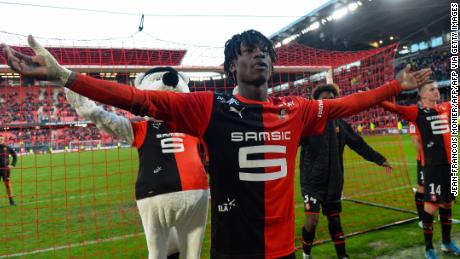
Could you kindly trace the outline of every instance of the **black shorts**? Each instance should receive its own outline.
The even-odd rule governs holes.
[[[341,201],[339,200],[335,202],[330,202],[324,203],[317,199],[311,195],[305,195],[304,198],[304,210],[306,214],[319,214],[320,210],[320,206],[322,207],[322,211],[323,215],[328,216],[330,216],[338,214],[342,211]]]
[[[451,192],[451,182],[450,165],[449,164],[445,165],[433,165],[425,166],[424,169],[425,184],[424,185],[425,192],[424,197],[424,201],[427,202],[439,204],[445,204],[449,203],[455,199],[455,196]]]
[[[421,164],[421,161],[419,160],[417,160],[417,184],[421,186],[424,186],[424,179],[423,172],[423,168]]]
[[[7,182],[5,181],[9,181],[10,175],[10,170],[8,169],[0,169],[0,179],[2,179],[2,181]]]

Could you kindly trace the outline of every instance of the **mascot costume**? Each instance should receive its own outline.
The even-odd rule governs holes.
[[[168,131],[174,127],[148,117],[130,119],[105,110],[87,98],[66,89],[67,100],[75,109],[78,115],[95,123],[97,127],[137,148],[139,155],[139,170],[135,188],[137,206],[141,217],[148,248],[150,259],[177,258],[180,253],[181,258],[194,259],[199,259],[207,219],[209,192],[208,180],[199,151],[200,140],[186,134]],[[172,91],[185,93],[189,92],[188,84],[189,80],[187,76],[170,67],[157,67],[146,72],[138,74],[135,80],[135,87],[145,90]]]

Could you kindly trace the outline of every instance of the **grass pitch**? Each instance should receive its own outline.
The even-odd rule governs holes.
[[[0,258],[70,258],[88,257],[93,258],[146,258],[147,250],[140,220],[135,206],[134,185],[137,174],[137,150],[127,148],[121,149],[24,156],[20,157],[18,165],[12,172],[12,180],[17,207],[8,206],[6,197],[2,196],[0,203]],[[411,187],[415,184],[415,156],[409,136],[373,136],[365,138],[371,146],[385,155],[395,168],[391,175],[387,175],[384,170],[365,161],[347,149],[345,156],[345,177],[344,198],[342,220],[346,234],[359,232],[397,221],[415,217]],[[350,256],[357,258],[372,258],[382,255],[393,254],[399,250],[423,244],[422,232],[413,222],[405,225],[347,238],[347,249]],[[304,218],[302,198],[299,191],[298,177],[296,177],[296,230],[299,237]],[[313,247],[314,258],[335,258],[335,253],[332,243],[326,243]],[[318,240],[328,240],[326,220],[321,217],[317,235]],[[203,248],[202,258],[209,258],[209,224]],[[384,208],[348,201],[353,200],[388,207]],[[435,228],[435,240],[439,239],[439,224]],[[458,207],[453,210],[453,216],[460,215]],[[459,233],[459,227],[454,224],[453,233]],[[296,244],[300,246],[300,238]]]

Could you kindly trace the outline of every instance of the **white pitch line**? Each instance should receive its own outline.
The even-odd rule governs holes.
[[[114,237],[103,239],[99,239],[95,240],[85,241],[81,243],[76,243],[68,245],[61,246],[36,250],[27,252],[11,254],[7,255],[0,256],[0,258],[18,257],[21,256],[36,254],[40,253],[53,251],[60,250],[68,248],[72,248],[79,247],[101,243],[116,241],[128,238],[130,238],[140,236],[145,234],[143,233],[135,233],[137,234],[132,234],[121,236]]]

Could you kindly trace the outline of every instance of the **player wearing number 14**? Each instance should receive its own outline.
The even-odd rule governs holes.
[[[424,175],[424,212],[422,218],[425,240],[426,258],[437,258],[432,244],[433,228],[433,216],[438,208],[440,217],[442,231],[442,242],[441,247],[444,252],[452,252],[460,257],[460,248],[451,240],[452,208],[455,197],[451,192],[451,179],[450,175],[451,161],[451,148],[450,141],[451,137],[450,128],[450,116],[451,106],[449,102],[437,104],[440,98],[439,91],[435,81],[428,81],[419,87],[419,92],[420,100],[422,105],[404,106],[397,105],[387,102],[382,103],[383,107],[388,110],[399,114],[405,119],[415,124],[418,133],[421,140],[422,164]]]

